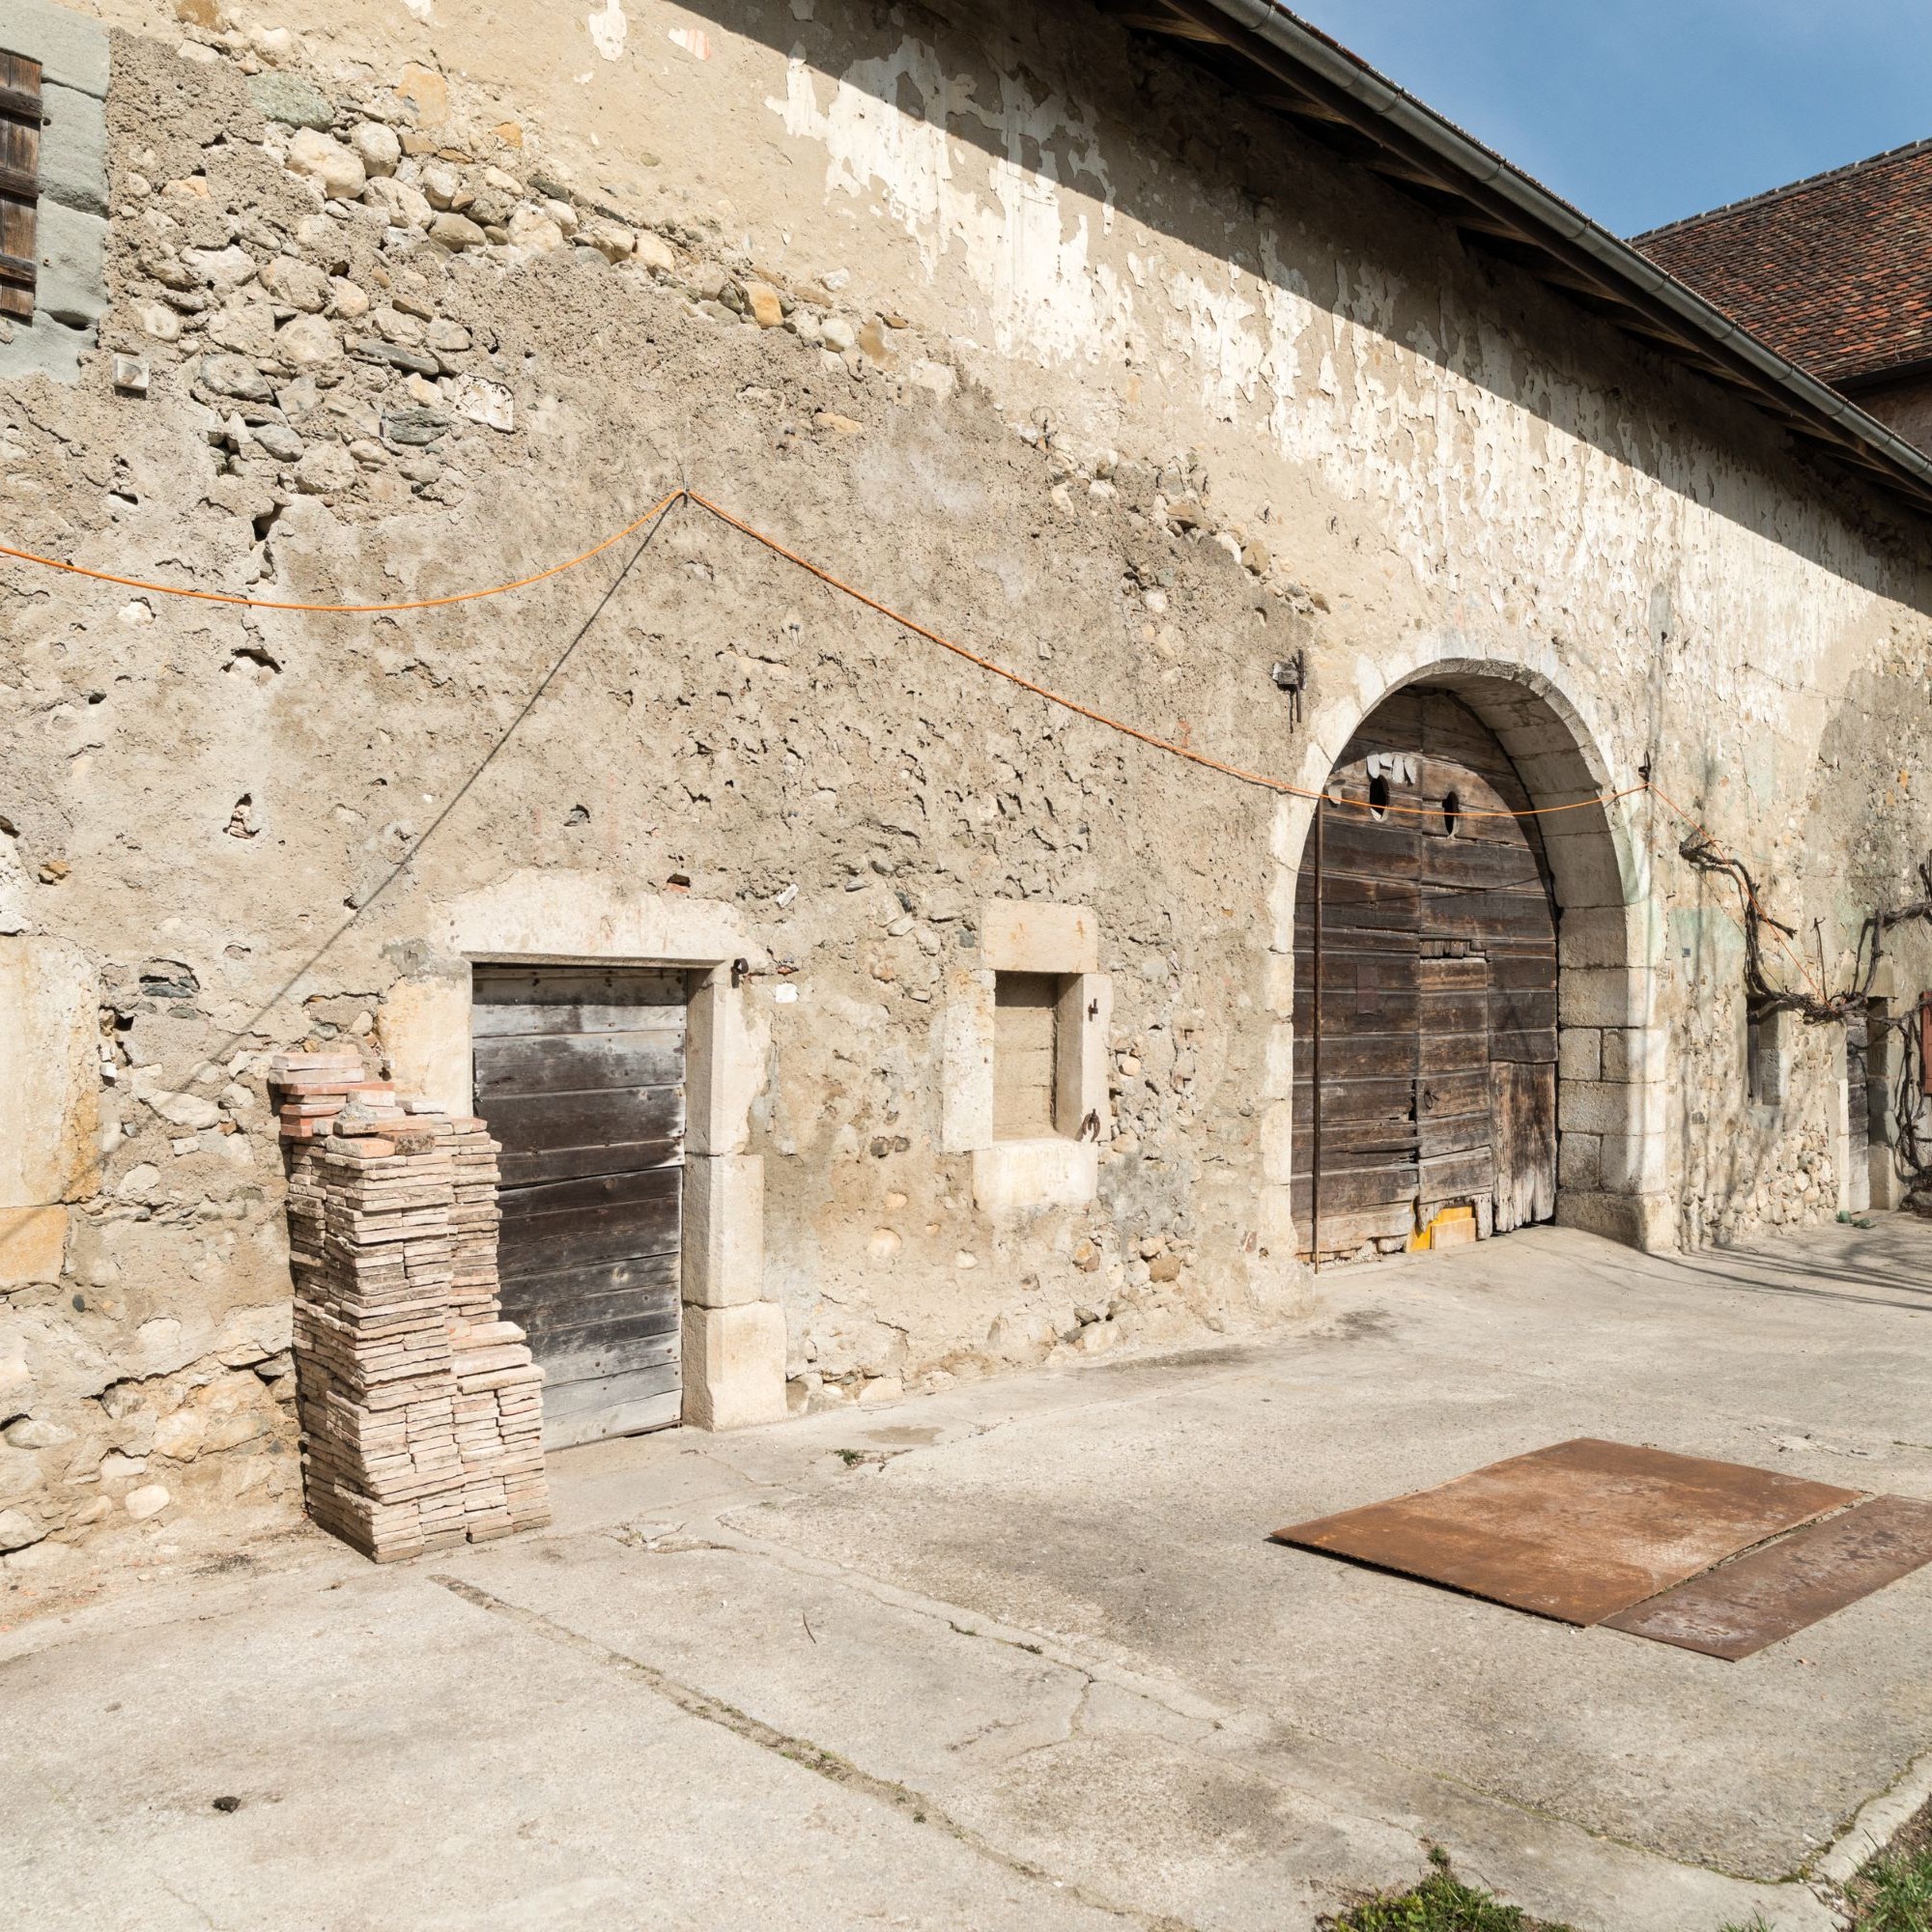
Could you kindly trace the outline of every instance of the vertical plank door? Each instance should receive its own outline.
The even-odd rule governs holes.
[[[680,1412],[680,1261],[687,996],[683,975],[662,970],[479,966],[474,969],[472,1024],[475,1108],[501,1145],[499,1267],[503,1315],[526,1328],[536,1360],[544,1367],[545,1446],[557,1447],[675,1424]]]
[[[1373,815],[1369,810],[1369,781],[1361,756],[1350,749],[1328,781],[1321,891],[1322,984],[1313,986],[1315,895],[1313,835],[1304,849],[1297,886],[1295,928],[1294,1078],[1292,1102],[1296,1146],[1312,1152],[1314,1108],[1321,1107],[1321,1213],[1315,1242],[1321,1257],[1353,1255],[1370,1243],[1403,1242],[1414,1229],[1419,1179],[1415,1095],[1419,1044],[1418,836],[1412,818]],[[1315,1219],[1310,1159],[1301,1159],[1291,1174],[1291,1203],[1304,1241]],[[1312,1083],[1315,1000],[1321,1001],[1322,1080],[1319,1095]]]
[[[1344,749],[1328,781],[1322,895],[1321,1256],[1396,1246],[1445,1208],[1469,1206],[1483,1236],[1552,1215],[1556,1169],[1556,924],[1547,859],[1527,791],[1495,735],[1452,693],[1413,686],[1378,706]],[[1296,1158],[1291,1192],[1298,1226],[1310,1226],[1314,1107],[1312,1085],[1314,841],[1311,834],[1301,859],[1296,895],[1293,1117]]]
[[[1441,973],[1461,975],[1473,1007],[1422,1044],[1425,1074],[1454,1065],[1455,1104],[1426,1079],[1418,1103],[1437,1120],[1435,1148],[1425,1145],[1422,1220],[1442,1207],[1467,1201],[1475,1207],[1481,1234],[1505,1233],[1553,1215],[1556,1171],[1556,927],[1539,821],[1527,814],[1533,803],[1505,752],[1486,725],[1449,693],[1421,694],[1417,796],[1423,806],[1422,895],[1423,951],[1439,955]],[[1428,1155],[1442,1157],[1433,1178]]]

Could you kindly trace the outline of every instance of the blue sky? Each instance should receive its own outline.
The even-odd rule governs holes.
[[[1290,0],[1296,12],[1616,233],[1626,235],[1932,134],[1932,5],[1926,0]]]

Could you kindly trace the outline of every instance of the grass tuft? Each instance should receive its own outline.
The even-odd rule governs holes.
[[[1853,1922],[1860,1932],[1932,1932],[1932,1846],[1923,1846],[1906,1855],[1885,1854],[1867,1863],[1848,1889],[1857,1914]]]
[[[1321,1932],[1574,1932],[1571,1928],[1529,1918],[1522,1910],[1455,1877],[1448,1854],[1438,1847],[1429,1851],[1430,1871],[1413,1889],[1367,1897],[1339,1915],[1321,1919]],[[1932,1932],[1932,1804],[1928,1804],[1894,1839],[1890,1848],[1868,1861],[1846,1888],[1846,1932]],[[1747,1921],[1727,1923],[1719,1932],[1772,1932],[1763,1916],[1754,1914]]]
[[[1451,1870],[1448,1855],[1437,1847],[1430,1851],[1431,1871],[1413,1889],[1400,1893],[1385,1893],[1362,1901],[1340,1916],[1321,1921],[1325,1932],[1571,1932],[1571,1928],[1532,1920],[1518,1907],[1501,1903],[1486,1890],[1463,1883]]]

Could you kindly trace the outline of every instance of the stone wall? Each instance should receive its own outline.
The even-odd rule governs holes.
[[[292,604],[388,604],[452,596],[573,557],[687,481],[892,605],[1113,716],[1310,788],[1380,696],[1411,678],[1488,680],[1539,794],[1656,781],[1749,861],[1827,978],[1842,978],[1862,912],[1902,890],[1926,843],[1928,625],[1917,534],[1881,497],[1798,459],[1759,416],[1448,236],[1416,207],[1245,110],[1081,6],[888,15],[845,5],[518,11],[290,6],[281,15],[111,0],[105,315],[69,381],[0,374],[0,480],[14,543],[105,571]],[[658,956],[700,903],[747,967],[722,989],[718,1173],[730,1309],[781,1310],[792,1405],[882,1401],[959,1377],[1272,1321],[1309,1304],[1287,1222],[1290,939],[1304,808],[1177,763],[939,653],[686,504],[654,532],[506,599],[343,616],[180,601],[10,563],[0,575],[9,793],[0,808],[0,1063],[19,1141],[0,1158],[0,1513],[12,1572],[57,1574],[75,1544],[287,1522],[297,1507],[283,1178],[265,1083],[275,1053],[342,1045],[461,1084],[469,959],[543,953],[556,907],[589,908],[568,956]],[[1836,1210],[1841,1082],[1825,1031],[1801,1035],[1782,1109],[1745,1095],[1741,938],[1722,890],[1677,862],[1678,821],[1639,797],[1572,842],[1567,950],[1572,1200],[1644,1197],[1643,1239],[1731,1237]],[[992,942],[1018,904],[1082,909],[1093,952],[1041,970],[1093,976],[1110,1005],[1081,1076],[1102,1133],[1078,1153],[1016,1157],[962,1137]],[[1299,719],[1269,671],[1300,652],[1309,673]],[[114,387],[115,354],[147,365],[142,387]]]

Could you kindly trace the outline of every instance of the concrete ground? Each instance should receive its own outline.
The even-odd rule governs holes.
[[[165,1558],[99,1598],[0,1632],[1,1892],[22,1932],[545,1927],[1162,1927],[1293,1932],[1362,1888],[1411,1881],[1437,1841],[1466,1875],[1585,1932],[1707,1932],[1759,1911],[1773,1928],[1829,1926],[1828,1884],[1932,1783],[1931,1569],[1739,1665],[1604,1631],[1580,1632],[1264,1541],[1280,1522],[1417,1487],[1567,1435],[1594,1434],[1932,1498],[1932,1225],[1884,1216],[1870,1233],[1833,1226],[1755,1254],[1655,1260],[1556,1229],[1323,1277],[1321,1316],[1264,1341],[955,1387],[941,1396],[720,1438],[675,1432],[555,1457],[553,1532],[384,1571],[308,1530],[208,1563]]]

